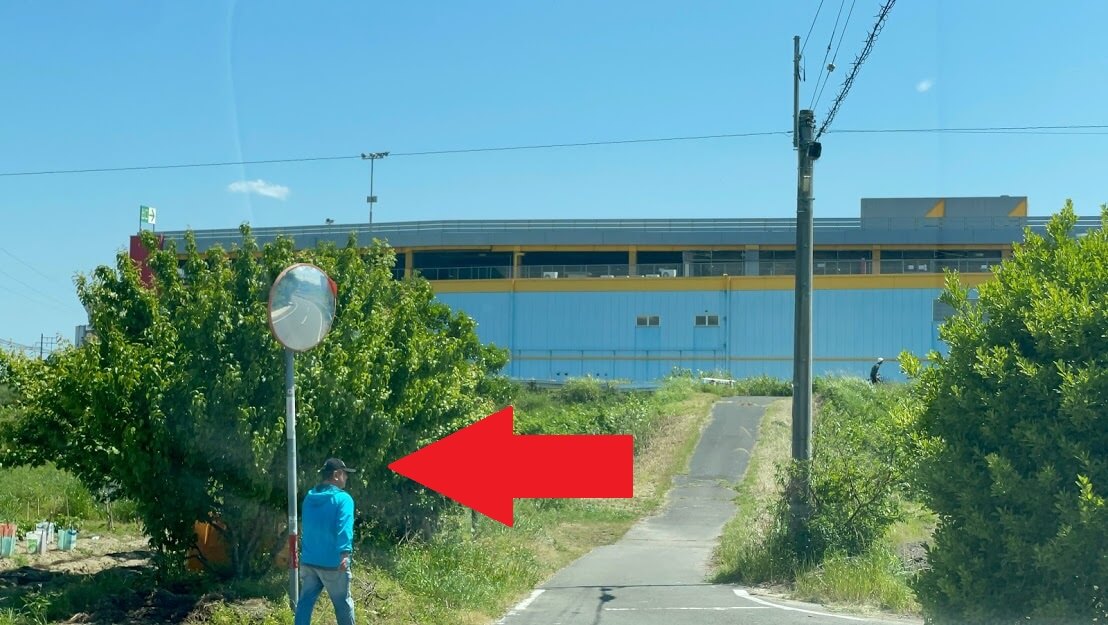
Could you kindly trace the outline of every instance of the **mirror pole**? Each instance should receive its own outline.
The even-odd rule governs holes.
[[[295,351],[285,348],[286,422],[288,474],[289,583],[290,603],[294,614],[297,606],[299,588],[298,577],[298,546],[297,481],[296,424],[295,381],[294,377],[295,367]]]

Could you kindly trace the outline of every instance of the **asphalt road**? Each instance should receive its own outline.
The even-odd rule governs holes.
[[[310,348],[321,340],[329,328],[329,311],[324,310],[318,302],[294,293],[290,296],[288,305],[274,311],[272,317],[274,327],[279,337],[291,348],[299,350]]]
[[[883,621],[838,613],[817,606],[761,596],[742,587],[706,583],[708,563],[724,524],[735,514],[734,491],[722,484],[736,482],[745,470],[761,418],[773,398],[732,398],[716,403],[711,420],[694,452],[689,475],[678,477],[661,514],[640,521],[616,544],[595,549],[558,573],[496,622],[501,625],[718,625],[726,624],[783,625],[803,623],[811,625],[843,625],[850,622],[895,623],[903,625],[904,621]]]

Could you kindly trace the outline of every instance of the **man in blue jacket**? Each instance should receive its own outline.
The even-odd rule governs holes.
[[[871,368],[870,374],[870,378],[871,384],[875,385],[883,381],[880,375],[879,370],[882,365],[884,361],[883,357],[879,357],[876,362]]]
[[[334,606],[338,625],[354,625],[354,603],[350,593],[354,506],[353,499],[345,490],[348,474],[356,472],[339,459],[330,457],[320,471],[322,481],[305,495],[302,510],[302,535],[299,573],[300,589],[294,621],[295,625],[309,625],[314,607],[322,590],[326,589]]]

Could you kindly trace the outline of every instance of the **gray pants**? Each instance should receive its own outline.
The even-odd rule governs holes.
[[[312,612],[321,592],[326,589],[334,607],[338,625],[354,625],[354,602],[350,592],[352,574],[349,569],[345,571],[319,568],[301,563],[299,571],[300,589],[294,621],[294,625],[310,625]]]

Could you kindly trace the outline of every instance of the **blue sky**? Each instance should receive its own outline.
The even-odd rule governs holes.
[[[647,0],[532,2],[110,2],[0,3],[0,146],[0,173],[45,170],[283,158],[783,130],[791,126],[791,36],[808,32],[818,1],[676,3]],[[259,226],[365,221],[368,165],[358,159],[325,162],[111,173],[0,177],[0,338],[33,344],[41,334],[69,337],[85,317],[72,289],[72,276],[110,262],[136,230],[140,203],[158,207],[158,229],[234,227],[245,220]],[[1092,0],[1059,3],[937,0],[899,3],[831,129],[1108,124],[1108,51],[1101,43],[1108,4]],[[459,155],[390,157],[376,166],[377,221],[462,218],[785,217],[795,214],[795,156],[788,136]],[[1050,214],[1069,196],[1086,215],[1108,200],[1102,135],[827,135],[816,171],[816,216],[856,216],[861,197],[1027,194],[1032,215]],[[880,5],[879,0],[856,0],[831,80],[815,110],[820,123]],[[802,103],[808,104],[840,3],[826,0],[807,48]]]

